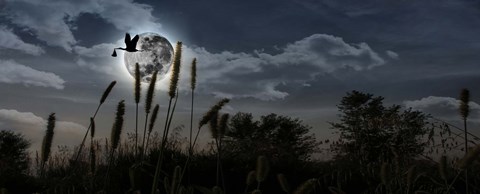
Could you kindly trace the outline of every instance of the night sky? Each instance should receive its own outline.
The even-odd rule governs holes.
[[[229,113],[250,112],[257,117],[271,112],[301,119],[310,126],[320,140],[333,135],[327,121],[337,121],[337,105],[346,92],[357,90],[383,96],[387,104],[398,104],[424,111],[436,117],[455,123],[460,120],[457,97],[463,87],[471,90],[471,132],[479,136],[480,117],[480,84],[480,2],[471,0],[266,0],[194,0],[157,0],[153,1],[109,0],[0,0],[0,128],[22,132],[38,148],[45,130],[45,120],[52,111],[58,116],[54,145],[78,145],[104,89],[114,80],[118,82],[97,118],[98,136],[109,136],[116,104],[125,98],[127,106],[127,119],[123,137],[134,129],[134,116],[133,79],[126,70],[121,51],[117,58],[110,57],[113,47],[124,46],[123,39],[126,31],[133,35],[145,32],[153,32],[163,35],[174,45],[178,40],[184,43],[178,107],[173,126],[185,125],[184,133],[189,127],[190,90],[189,86],[190,62],[195,56],[198,60],[196,102],[194,123],[198,123],[199,117],[222,97],[232,98],[231,103],[222,110]],[[158,84],[154,103],[159,103],[162,117],[166,116],[168,76]],[[200,137],[205,141],[211,136],[205,131]],[[144,93],[148,84],[143,84]],[[142,124],[144,116],[140,116]]]

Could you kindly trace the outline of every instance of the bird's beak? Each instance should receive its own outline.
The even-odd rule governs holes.
[[[114,57],[118,56],[117,55],[115,49],[114,50],[111,56]]]

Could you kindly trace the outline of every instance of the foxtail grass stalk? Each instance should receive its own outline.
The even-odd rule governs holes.
[[[44,138],[42,142],[41,157],[42,157],[41,162],[41,176],[43,176],[45,172],[45,163],[47,162],[50,155],[53,138],[54,133],[55,123],[56,118],[55,117],[55,113],[51,113],[49,116],[47,123],[47,129]]]
[[[144,131],[142,145],[142,159],[143,157],[143,153],[145,153],[145,139],[147,135],[147,127],[149,112],[150,114],[153,99],[154,93],[157,78],[158,70],[154,71],[154,72],[150,81],[150,84],[147,93],[145,101],[145,110],[146,114],[144,127]]]
[[[169,93],[170,98],[174,98],[176,94],[178,83],[179,78],[181,61],[182,51],[182,42],[177,42],[174,58],[171,77],[169,88]]]
[[[157,163],[154,178],[152,185],[151,193],[154,194],[156,190],[159,179],[159,174],[162,167],[163,157],[170,127],[170,124],[172,120],[176,103],[178,98],[178,90],[177,90],[180,71],[182,51],[182,42],[177,42],[172,66],[172,70],[169,88],[169,92],[168,93],[170,97],[169,102],[163,136],[162,140],[163,139],[160,150],[160,155],[157,161]],[[170,114],[170,111],[172,101],[176,96],[175,104],[173,109]]]
[[[136,106],[135,125],[135,149],[134,153],[137,158],[138,152],[138,105],[140,101],[141,93],[141,77],[140,72],[139,65],[137,62],[135,65],[135,80],[134,93]]]
[[[212,117],[212,115],[217,114],[223,106],[230,101],[228,98],[224,98],[218,102],[213,106],[211,108],[208,112],[206,112],[200,121],[198,127],[197,132],[194,139],[190,149],[193,155],[193,149],[195,146],[200,132],[202,127],[210,121]],[[190,153],[187,158],[187,160],[183,169],[182,175],[182,179],[185,173],[185,169],[187,169],[191,158],[192,156]]]
[[[178,95],[176,95],[175,98],[172,109],[170,116],[168,118],[168,122],[167,129],[169,129],[165,131],[167,131],[165,138],[166,141],[168,137],[168,134],[171,124],[173,117],[173,113],[175,112],[176,106],[178,99]]]
[[[107,188],[108,179],[109,171],[113,162],[114,158],[114,153],[120,142],[120,139],[123,126],[125,110],[125,107],[124,100],[122,100],[118,103],[117,107],[115,119],[111,130],[110,151],[109,163],[108,166],[105,179],[105,187]]]
[[[116,115],[114,123],[112,127],[111,134],[111,146],[112,152],[117,148],[120,142],[121,131],[122,131],[124,119],[123,117],[125,113],[125,107],[124,100],[121,100],[118,104],[117,108]]]
[[[470,110],[468,104],[470,100],[470,94],[468,89],[462,89],[460,96],[460,104],[459,108],[460,114],[463,120],[464,126],[464,131],[465,151],[465,155],[467,155],[468,151],[468,147],[467,128],[467,118],[469,115]],[[469,193],[468,184],[468,169],[465,169],[464,174],[465,172],[465,187],[466,193]]]
[[[189,156],[190,158],[193,153],[192,147],[193,123],[193,113],[194,101],[194,97],[196,85],[196,59],[195,57],[192,61],[191,68],[191,80],[190,84],[191,88],[191,101],[190,120],[189,141],[189,144],[188,151]],[[183,169],[186,170],[190,170],[188,169]],[[187,168],[186,165],[185,168]]]
[[[192,142],[193,124],[193,113],[194,97],[194,93],[196,85],[196,58],[194,58],[192,62],[191,69],[191,105],[190,120],[190,124],[189,143],[189,152],[191,152]]]
[[[147,139],[144,151],[144,156],[147,152],[149,141],[150,136],[152,131],[155,124],[156,119],[158,114],[159,109],[159,105],[157,104],[154,108],[152,114],[150,118],[150,123],[149,123]]]
[[[105,101],[108,96],[115,85],[116,83],[116,81],[112,81],[108,87],[107,87],[102,96],[94,114],[92,118],[95,119],[96,116],[101,106]],[[92,125],[88,125],[90,126],[88,127],[85,135],[81,143],[77,153],[73,164],[75,165],[76,164],[78,160],[84,145],[90,129]]]

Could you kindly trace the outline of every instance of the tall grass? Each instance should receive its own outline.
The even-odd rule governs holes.
[[[194,101],[194,97],[196,85],[196,75],[197,77],[196,70],[196,64],[197,62],[195,57],[192,61],[191,68],[191,80],[190,84],[191,88],[191,101],[190,118],[190,122],[189,141],[189,152],[191,152],[192,146],[192,142],[193,124],[193,113]]]
[[[124,122],[125,106],[124,100],[121,100],[118,104],[113,125],[112,125],[110,141],[110,154],[108,166],[105,181],[105,186],[107,189],[108,182],[108,178],[110,169],[114,160],[114,154],[120,142],[120,139]]]
[[[159,174],[161,170],[162,166],[163,159],[168,136],[171,122],[173,118],[174,110],[175,112],[175,107],[177,100],[175,102],[173,109],[171,110],[172,101],[177,94],[177,89],[180,72],[181,59],[182,55],[182,42],[177,42],[172,66],[172,70],[168,94],[170,98],[168,107],[167,112],[166,120],[164,129],[160,151],[160,155],[157,161],[156,168],[152,185],[151,193],[154,194],[156,192],[159,179]],[[177,97],[176,99],[178,99],[178,95]]]
[[[213,106],[211,107],[209,111],[206,112],[200,121],[198,127],[197,132],[193,141],[191,144],[190,150],[192,150],[192,153],[188,155],[187,162],[186,160],[185,165],[183,169],[182,176],[182,180],[185,173],[185,170],[189,167],[189,163],[192,157],[193,153],[193,149],[195,146],[202,127],[212,120],[212,118],[214,115],[218,115],[218,113],[224,105],[225,106],[230,100],[227,98],[223,98],[225,99],[222,99]]]
[[[145,139],[147,135],[147,126],[149,113],[150,113],[154,95],[156,83],[158,72],[158,70],[156,70],[152,75],[152,79],[151,77],[149,88],[148,88],[146,97],[145,102],[145,111],[146,115],[145,120],[143,137],[142,146],[142,159],[145,152]]]
[[[101,106],[105,101],[108,96],[112,90],[116,83],[116,81],[112,81],[109,85],[105,90],[101,97],[100,101],[92,118],[95,119],[96,116]],[[91,125],[88,126],[90,127],[88,127],[84,137],[78,149],[76,156],[74,160],[74,164],[76,164],[77,163],[82,150],[89,132]]]
[[[191,99],[190,118],[189,140],[188,154],[189,156],[188,155],[189,159],[193,153],[192,143],[193,129],[193,118],[194,104],[194,100],[196,84],[196,75],[197,77],[196,70],[196,65],[197,61],[195,57],[192,61],[190,74],[191,73],[190,77]],[[184,167],[188,169],[184,169],[184,171],[189,169],[188,168],[187,166]],[[182,176],[183,178],[183,173]]]
[[[160,108],[158,104],[154,107],[154,108],[151,116],[149,125],[148,130],[147,140],[145,145],[144,154],[146,154],[148,149],[148,147],[150,136],[155,124],[155,120],[156,121],[159,109]]]

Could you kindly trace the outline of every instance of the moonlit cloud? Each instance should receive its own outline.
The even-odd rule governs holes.
[[[39,150],[46,129],[47,121],[41,117],[36,115],[31,112],[21,112],[17,110],[11,109],[0,109],[0,126],[2,130],[12,130],[16,132],[21,132],[32,144],[29,150]],[[56,124],[54,131],[54,135],[53,144],[52,148],[56,148],[57,145],[72,145],[80,141],[79,138],[86,131],[85,127],[79,124],[73,122],[63,121],[61,119],[58,115],[56,115],[57,119]],[[44,116],[47,117],[48,115]]]
[[[71,1],[63,1],[43,0],[39,1],[17,0],[7,0],[6,15],[13,24],[31,31],[35,34],[38,39],[43,41],[50,46],[58,46],[63,48],[67,51],[71,52],[73,46],[78,43],[72,32],[75,27],[75,20],[83,13],[96,14],[122,31],[134,31],[140,29],[145,29],[149,28],[158,30],[161,26],[152,15],[152,8],[144,4],[136,3],[131,0],[105,1],[101,0]]]
[[[292,83],[304,86],[307,82],[315,80],[315,76],[327,73],[332,73],[341,69],[351,69],[355,71],[359,71],[368,70],[386,63],[380,56],[365,43],[353,44],[346,43],[342,38],[323,34],[315,34],[310,36],[286,45],[279,54],[272,54],[257,50],[251,53],[237,53],[226,51],[218,53],[212,53],[201,47],[188,47],[184,49],[185,55],[183,63],[182,78],[185,88],[187,87],[189,72],[191,58],[196,57],[198,62],[198,85],[205,92],[211,93],[218,97],[245,98],[254,98],[262,100],[276,100],[285,98],[289,95],[287,91],[282,91],[278,88],[280,85]]]
[[[422,111],[433,116],[444,119],[453,120],[459,120],[460,118],[459,110],[460,100],[450,97],[429,96],[416,100],[404,101],[404,105],[413,109]],[[480,122],[480,119],[476,119],[480,117],[480,106],[477,102],[470,101],[469,104],[470,112],[471,112],[469,120],[473,121]]]
[[[10,49],[22,51],[22,52],[33,55],[38,56],[44,53],[45,52],[41,47],[32,44],[26,43],[19,37],[13,33],[12,29],[10,29],[4,26],[0,26],[0,49]]]
[[[95,45],[91,47],[76,46],[72,48],[77,55],[75,63],[81,67],[87,68],[94,71],[107,74],[113,75],[117,74],[120,65],[116,65],[122,63],[123,59],[120,54],[119,57],[115,58],[116,63],[112,63],[111,54],[116,45],[109,43],[103,43],[101,44]]]
[[[414,108],[415,109],[424,109],[429,107],[436,106],[442,107],[448,109],[458,109],[460,104],[460,100],[450,97],[446,97],[430,96],[418,100],[406,101],[404,101],[405,106]],[[470,108],[476,110],[480,110],[480,105],[475,102],[469,102],[469,104]]]
[[[57,89],[63,89],[65,81],[57,75],[53,73],[36,70],[32,68],[18,63],[12,60],[0,60],[0,83],[15,84],[22,84],[26,86],[32,86],[51,87]]]

